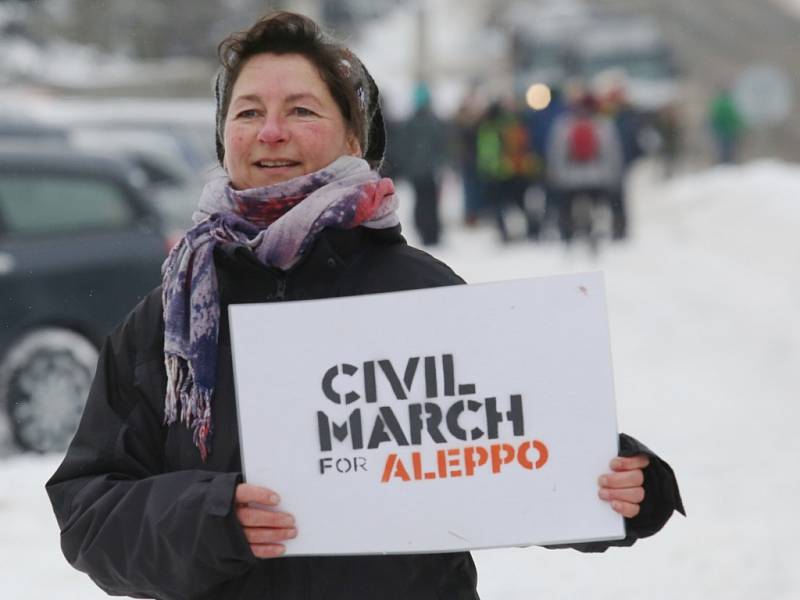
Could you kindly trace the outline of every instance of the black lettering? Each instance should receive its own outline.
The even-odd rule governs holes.
[[[342,398],[340,394],[333,389],[333,381],[339,374],[339,367],[335,365],[324,374],[322,381],[322,391],[327,398],[336,404],[342,404]],[[343,373],[349,376],[353,375],[359,370],[355,366],[348,364],[341,365]],[[358,393],[351,391],[346,394],[344,400],[345,404],[350,404],[360,398]]]
[[[427,411],[428,416],[426,424],[427,431],[433,440],[438,443],[446,443],[446,439],[439,430],[442,420],[442,413],[439,405],[432,403],[424,403],[425,410]]]
[[[317,412],[319,437],[321,452],[332,451],[332,437],[340,442],[344,442],[349,433],[352,443],[352,449],[357,450],[363,448],[362,426],[360,409],[355,409],[351,414],[347,422],[340,424],[330,421],[327,415],[321,411]]]
[[[407,446],[408,442],[402,429],[391,408],[384,406],[379,409],[380,413],[376,418],[375,422],[368,445],[368,449],[372,449],[377,448],[382,442],[391,441],[393,437],[397,444],[401,446]],[[388,436],[391,431],[392,437]]]
[[[431,399],[438,397],[437,383],[436,362],[435,356],[425,357],[425,369],[426,391],[426,398]]]
[[[524,418],[522,404],[522,396],[518,394],[510,395],[510,403],[511,405],[510,410],[506,412],[506,417],[513,425],[513,434],[516,436],[520,436],[524,435]]]
[[[498,425],[503,419],[502,413],[501,413],[496,410],[496,398],[492,397],[487,397],[485,400],[485,407],[487,423],[487,435],[489,439],[497,439],[498,435]]]
[[[448,429],[450,433],[458,439],[463,441],[467,441],[467,432],[458,424],[458,418],[465,409],[465,401],[460,401],[455,403],[448,409],[446,419]]]
[[[442,358],[443,363],[444,383],[444,395],[449,397],[455,395],[455,387],[454,364],[453,355],[449,354],[444,354]]]
[[[505,420],[507,420],[512,423],[514,436],[519,436],[524,435],[524,418],[522,404],[522,396],[518,394],[510,396],[510,409],[504,414],[498,411],[496,407],[496,398],[490,397],[485,399],[485,405],[487,420],[487,434],[490,439],[497,439],[498,435],[498,424]]]
[[[373,361],[364,362],[363,368],[364,372],[365,396],[365,401],[368,403],[374,403],[377,401],[377,397],[375,373],[375,366]]]
[[[410,436],[411,445],[421,445],[421,432],[423,428],[422,411],[422,405],[417,403],[409,404],[409,414],[410,426],[409,430]]]
[[[468,400],[467,405],[468,409],[472,412],[479,412],[483,405],[479,402],[474,400]],[[482,437],[484,434],[483,430],[477,427],[476,427],[471,430],[471,440],[476,440]]]
[[[400,380],[396,373],[392,364],[389,360],[380,360],[379,364],[391,386],[395,397],[399,400],[403,400],[407,399],[404,389]]]
[[[448,409],[446,418],[449,431],[458,439],[467,441],[467,432],[460,425],[458,421],[459,418],[466,408],[471,412],[479,412],[482,406],[481,403],[474,400],[464,401],[463,400],[454,404]],[[470,431],[470,440],[477,440],[485,434],[480,428],[476,427]]]
[[[474,395],[476,391],[476,387],[475,384],[460,384],[458,387],[458,394],[461,396],[465,396]]]
[[[411,388],[419,361],[419,357],[411,357],[408,361],[406,367],[404,375],[404,383],[409,393]]]

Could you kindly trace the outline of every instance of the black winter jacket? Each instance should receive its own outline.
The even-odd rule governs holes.
[[[301,557],[261,560],[253,556],[231,506],[236,485],[242,480],[227,314],[228,304],[335,297],[459,284],[463,281],[441,262],[406,245],[397,228],[386,230],[325,231],[302,262],[286,273],[263,266],[249,250],[231,245],[216,249],[215,256],[222,305],[216,390],[213,401],[214,435],[210,456],[204,465],[187,429],[184,425],[164,426],[165,372],[163,354],[163,323],[160,288],[151,292],[105,342],[81,424],[61,466],[46,485],[60,526],[62,551],[73,566],[88,573],[99,586],[110,594],[173,600],[185,599],[298,600],[303,599],[476,600],[476,571],[469,553],[383,556]],[[654,493],[642,527],[629,527],[629,537],[621,542],[585,544],[580,550],[599,551],[610,545],[628,545],[640,536],[656,532],[671,514],[677,492],[671,472],[655,474]]]

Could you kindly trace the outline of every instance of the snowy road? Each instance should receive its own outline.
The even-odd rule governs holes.
[[[490,600],[567,599],[792,599],[800,597],[797,505],[800,500],[799,438],[800,307],[800,168],[763,163],[740,168],[719,169],[657,186],[643,169],[634,186],[634,240],[607,250],[596,261],[579,247],[567,254],[557,244],[497,246],[491,230],[465,232],[452,228],[443,247],[435,253],[471,282],[601,269],[607,280],[620,428],[639,437],[670,461],[678,474],[689,518],[676,517],[660,534],[633,547],[595,555],[535,548],[476,552],[482,598]],[[89,600],[103,597],[82,574],[70,570],[58,552],[56,527],[41,485],[57,464],[55,457],[18,457],[0,462],[0,584],[2,597],[17,600],[53,598]]]

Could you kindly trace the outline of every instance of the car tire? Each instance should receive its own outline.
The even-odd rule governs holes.
[[[68,445],[77,429],[98,359],[98,349],[87,338],[69,329],[57,327],[48,327],[35,330],[22,336],[13,344],[0,363],[0,404],[7,417],[6,439],[12,439],[19,448],[40,453],[63,451]]]

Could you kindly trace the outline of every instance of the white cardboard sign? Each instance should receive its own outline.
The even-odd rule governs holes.
[[[310,555],[427,552],[624,538],[623,519],[597,497],[597,481],[617,452],[617,435],[607,315],[602,274],[591,273],[334,299],[230,306],[230,318],[243,465],[246,481],[276,490],[283,498],[279,508],[295,515],[299,535],[286,544],[287,555]]]

